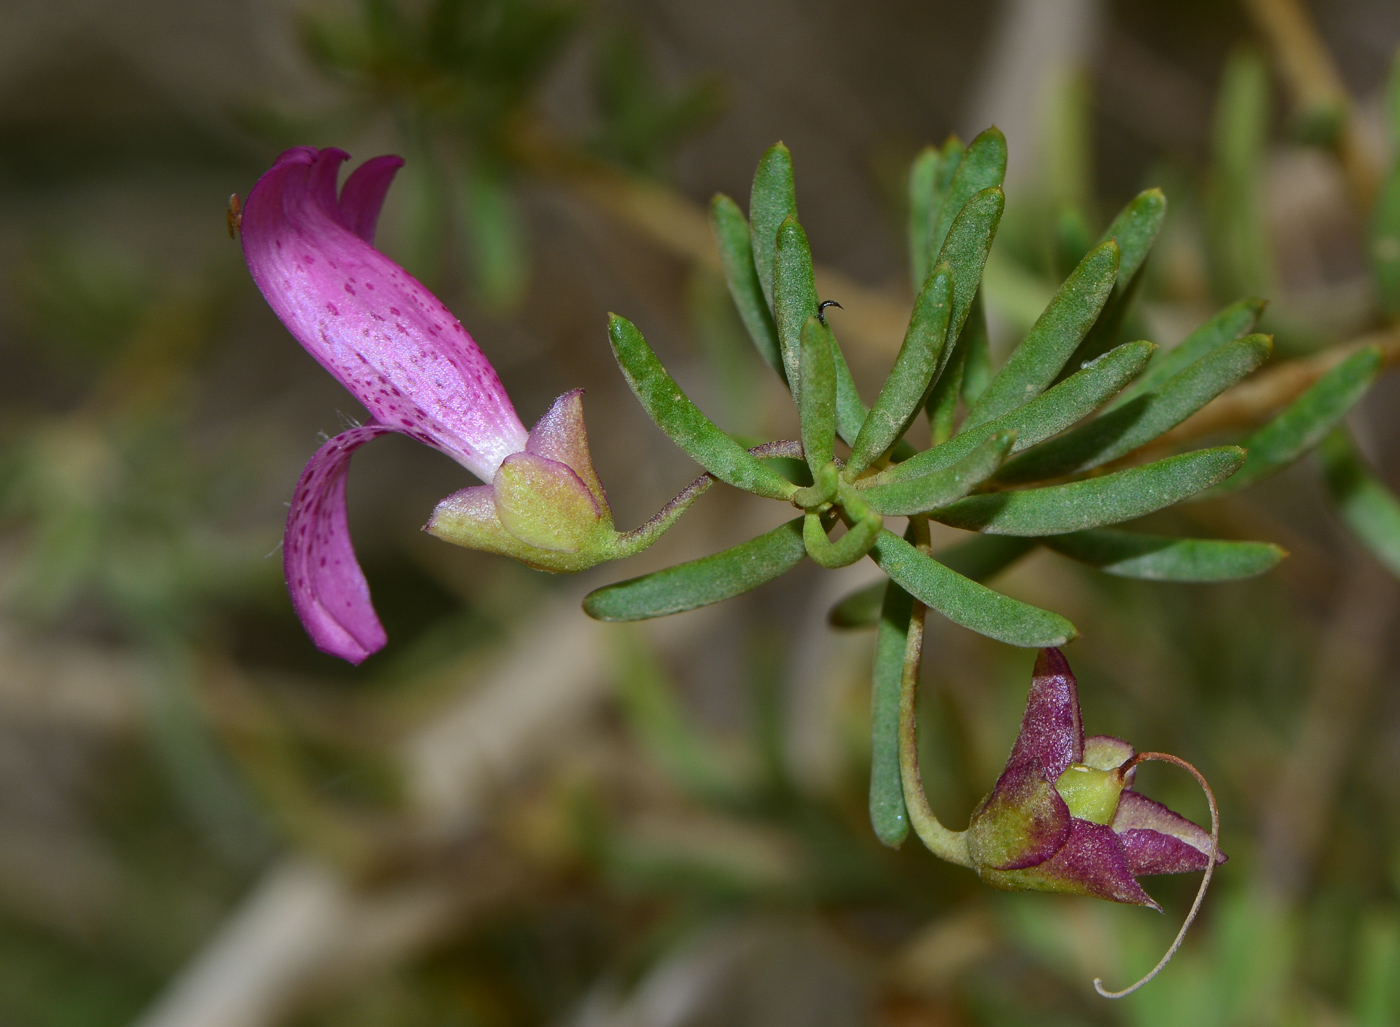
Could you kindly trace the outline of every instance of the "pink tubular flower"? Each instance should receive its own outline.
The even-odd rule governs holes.
[[[969,853],[982,879],[1004,889],[1066,892],[1160,908],[1135,880],[1140,876],[1204,870],[1210,860],[1211,834],[1165,806],[1130,789],[1135,772],[1134,747],[1116,737],[1084,735],[1075,678],[1059,649],[1043,649],[1037,661],[1022,726],[1002,775],[972,817],[968,833]],[[1217,863],[1226,860],[1217,849]]]
[[[394,156],[373,157],[354,171],[337,194],[338,167],[349,156],[339,149],[303,147],[285,151],[257,183],[244,206],[241,225],[244,253],[254,281],[291,334],[370,411],[371,421],[328,440],[310,459],[295,489],[284,537],[284,570],[295,610],[317,648],[358,664],[387,642],[351,544],[346,516],[345,481],[352,453],[364,442],[390,432],[402,433],[445,453],[488,484],[463,490],[442,502],[426,529],[453,543],[511,555],[543,570],[570,571],[636,552],[660,534],[656,530],[619,535],[590,459],[579,390],[561,396],[530,433],[525,431],[495,371],[462,325],[430,291],[372,245],[376,223],[390,183],[403,160]]]

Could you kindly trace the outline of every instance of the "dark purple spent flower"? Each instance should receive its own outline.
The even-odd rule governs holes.
[[[1063,655],[1056,649],[1045,649],[1037,660],[1021,729],[1004,770],[994,788],[974,812],[968,833],[969,852],[980,875],[990,884],[1004,889],[1066,892],[1159,908],[1135,880],[1143,875],[1204,870],[1212,847],[1211,834],[1165,806],[1128,789],[1133,773],[1133,746],[1111,736],[1084,737],[1076,681]]]

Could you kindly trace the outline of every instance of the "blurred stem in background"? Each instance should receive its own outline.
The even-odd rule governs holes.
[[[1215,296],[1224,303],[1240,296],[1269,296],[1274,294],[1269,241],[1263,225],[1263,168],[1270,117],[1268,72],[1261,58],[1250,50],[1241,50],[1232,54],[1226,65],[1214,124],[1213,177],[1210,188],[1208,217]]]

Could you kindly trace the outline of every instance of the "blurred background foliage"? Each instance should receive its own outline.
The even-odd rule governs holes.
[[[716,492],[643,558],[564,580],[432,541],[417,531],[435,500],[464,484],[449,462],[394,438],[364,451],[350,492],[353,531],[392,644],[358,670],[313,651],[286,600],[277,548],[291,485],[319,438],[362,413],[289,338],[260,299],[222,225],[227,194],[246,191],[283,145],[308,143],[408,158],[381,227],[381,246],[438,290],[498,367],[527,424],[565,389],[584,385],[595,458],[621,523],[638,523],[695,474],[628,397],[603,339],[607,309],[634,317],[690,394],[736,434],[792,437],[781,388],[752,355],[719,277],[701,206],[716,189],[742,196],[761,150],[783,137],[799,161],[802,211],[859,382],[878,382],[898,343],[908,299],[901,208],[908,163],[921,145],[998,122],[1010,140],[1007,211],[983,285],[995,350],[1005,354],[1121,203],[1147,184],[1165,188],[1171,208],[1128,332],[1168,345],[1239,294],[1264,295],[1280,359],[1306,360],[1362,337],[1400,355],[1392,320],[1400,308],[1400,78],[1391,77],[1400,13],[1386,0],[1220,3],[1008,0],[999,5],[763,3],[509,0],[139,0],[121,3],[12,3],[0,8],[0,392],[0,1022],[21,1027],[334,1025],[1047,1024],[1400,1024],[1400,596],[1394,578],[1344,533],[1312,463],[1248,491],[1171,512],[1170,531],[1279,541],[1293,556],[1266,578],[1216,588],[1116,580],[1040,553],[997,586],[1072,616],[1087,727],[1189,757],[1215,781],[1230,861],[1179,959],[1143,994],[1109,1005],[1087,983],[1129,981],[1165,946],[1195,882],[1152,881],[1169,917],[1079,900],[994,893],[916,848],[881,849],[866,822],[869,634],[831,632],[824,612],[863,572],[797,573],[727,605],[637,629],[590,623],[577,608],[587,588],[718,549],[770,527],[743,497]],[[927,646],[921,763],[936,810],[957,826],[993,781],[1016,729],[1032,657],[936,622]],[[1381,481],[1400,478],[1396,384],[1383,377],[1350,426]],[[1177,776],[1143,767],[1148,790],[1200,819],[1205,806]]]

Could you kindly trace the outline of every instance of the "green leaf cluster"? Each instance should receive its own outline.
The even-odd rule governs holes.
[[[884,517],[899,516],[976,532],[1038,540],[1054,551],[1115,574],[1163,580],[1216,581],[1262,573],[1282,558],[1282,550],[1260,543],[1165,538],[1108,529],[1207,493],[1233,489],[1285,467],[1316,445],[1365,391],[1380,365],[1374,350],[1361,351],[1337,367],[1279,417],[1236,446],[1224,445],[1144,461],[1137,454],[1262,364],[1271,353],[1270,337],[1250,333],[1264,305],[1248,298],[1223,309],[1171,351],[1117,338],[1166,210],[1164,194],[1151,188],[1129,202],[1077,264],[1026,335],[994,372],[987,358],[985,323],[976,296],[1002,213],[1006,142],[994,127],[964,146],[957,138],[919,153],[909,171],[909,251],[917,293],[903,344],[878,395],[868,409],[858,396],[835,333],[819,309],[810,244],[798,216],[792,154],[780,143],[765,153],[755,174],[747,217],[731,198],[717,195],[711,206],[712,225],[734,306],[764,361],[789,385],[799,412],[801,443],[814,484],[797,488],[734,442],[684,395],[633,324],[615,315],[609,328],[623,373],[654,421],[715,478],[764,497],[784,500],[804,511],[804,518],[725,552],[593,593],[586,604],[590,614],[612,620],[642,619],[689,609],[742,593],[793,568],[805,555],[828,567],[869,556],[899,585],[954,622],[1011,644],[1041,647],[1076,635],[1070,622],[990,590],[946,561],[883,530]],[[880,605],[872,599],[833,614],[839,624],[875,623]],[[932,444],[918,450],[906,437],[920,415],[927,417]],[[969,389],[969,370],[985,360],[981,383]]]
[[[629,622],[689,610],[747,592],[793,569],[807,557],[827,568],[870,557],[888,580],[842,600],[830,616],[837,627],[879,626],[874,676],[872,812],[878,836],[895,845],[907,830],[893,735],[910,613],[916,602],[963,627],[1017,647],[1057,646],[1078,634],[1065,617],[1000,593],[984,583],[1039,546],[1112,575],[1171,582],[1219,582],[1263,574],[1284,558],[1284,550],[1265,542],[1170,537],[1118,527],[1184,502],[1237,489],[1285,468],[1321,443],[1366,391],[1381,367],[1379,351],[1364,348],[1339,363],[1274,419],[1245,438],[1176,453],[1167,434],[1270,358],[1272,337],[1252,332],[1265,304],[1249,297],[1228,305],[1171,350],[1122,337],[1168,202],[1161,190],[1147,189],[1129,202],[1081,256],[1019,343],[994,366],[981,299],[983,274],[1002,218],[1006,143],[993,127],[965,146],[957,138],[919,153],[910,167],[908,245],[915,297],[903,343],[872,405],[860,398],[816,286],[811,245],[799,219],[792,153],[780,143],[765,153],[754,176],[747,217],[734,199],[716,195],[710,217],[733,304],[759,355],[789,388],[799,416],[800,446],[813,484],[795,486],[724,433],[681,391],[634,324],[614,314],[610,327],[614,352],[630,386],[655,423],[715,479],[799,509],[802,516],[726,551],[592,592],[584,608],[598,619]],[[931,521],[976,534],[967,543],[933,552],[929,542]],[[1383,533],[1386,514],[1353,513],[1371,534]],[[1353,508],[1378,509],[1364,487],[1352,485]],[[1333,443],[1334,480],[1355,480]],[[885,524],[889,517],[909,518],[904,538]]]

